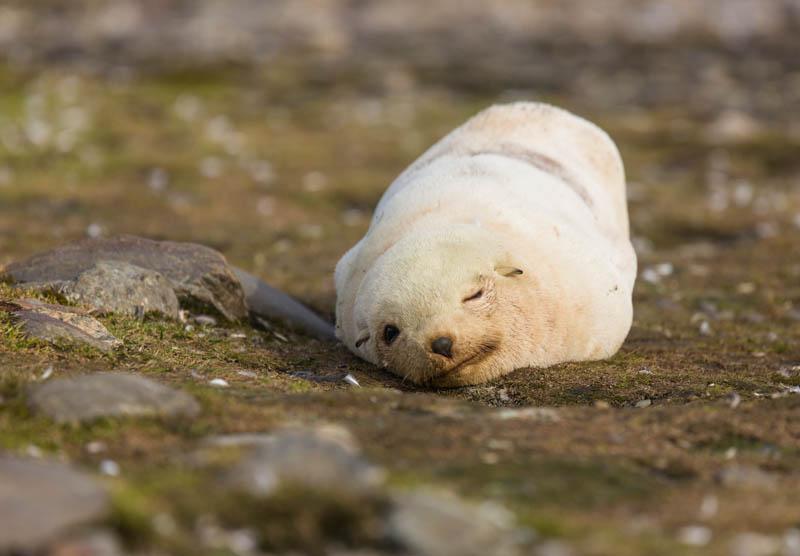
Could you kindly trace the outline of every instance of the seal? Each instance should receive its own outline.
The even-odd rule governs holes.
[[[623,165],[615,144],[601,128],[562,109],[542,103],[521,102],[487,108],[432,146],[392,183],[379,202],[366,235],[342,257],[335,269],[337,336],[354,354],[420,385],[457,386],[480,383],[521,367],[544,367],[563,362],[600,359],[613,355],[625,340],[632,322],[632,291],[636,273],[636,257],[630,241]]]

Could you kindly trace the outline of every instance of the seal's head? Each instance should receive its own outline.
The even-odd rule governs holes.
[[[363,356],[416,383],[437,386],[455,386],[483,382],[513,367],[522,316],[524,285],[529,279],[523,266],[495,239],[479,228],[438,228],[407,237],[387,250],[368,273],[358,293],[355,306],[356,348]]]

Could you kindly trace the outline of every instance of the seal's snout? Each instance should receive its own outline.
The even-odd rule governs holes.
[[[443,336],[433,341],[431,345],[431,348],[434,353],[441,355],[448,358],[452,358],[452,339]]]

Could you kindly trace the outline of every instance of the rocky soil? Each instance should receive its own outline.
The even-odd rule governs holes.
[[[720,2],[469,2],[457,10],[444,1],[395,3],[326,1],[276,2],[269,12],[259,2],[51,2],[45,0],[0,6],[0,299],[0,553],[45,554],[800,554],[800,69],[797,1]],[[388,183],[427,146],[485,105],[521,98],[554,102],[599,123],[616,139],[626,164],[633,238],[640,261],[633,330],[620,352],[609,360],[518,371],[487,384],[459,389],[421,390],[357,359],[328,336],[335,300],[331,274],[337,259],[365,232],[372,209]]]

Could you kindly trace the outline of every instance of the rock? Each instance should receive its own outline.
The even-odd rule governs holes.
[[[546,424],[560,421],[560,417],[555,409],[546,407],[527,407],[523,408],[513,408],[503,409],[495,413],[496,418],[503,420],[516,419],[530,420],[538,424]]]
[[[97,530],[95,531],[89,531],[74,535],[62,540],[49,547],[47,552],[48,556],[122,556],[124,553],[118,539],[108,531]]]
[[[102,488],[88,477],[61,464],[19,458],[0,453],[0,552],[7,553],[34,551],[50,542],[68,528],[103,517],[108,507],[108,500]]]
[[[155,312],[177,319],[179,307],[177,298],[168,280],[158,272],[120,261],[99,261],[72,280],[64,283],[57,291],[72,303],[88,305],[99,311],[119,313],[134,316]]]
[[[198,324],[204,326],[217,326],[218,322],[213,316],[207,315],[198,315],[192,318]]]
[[[726,403],[733,409],[736,409],[741,403],[741,396],[735,391],[731,391],[725,398]]]
[[[762,489],[774,489],[777,483],[775,478],[770,474],[757,468],[738,465],[733,465],[721,469],[715,473],[714,477],[716,481],[724,486],[731,487],[738,487]]]
[[[75,423],[88,421],[102,417],[141,416],[194,417],[200,413],[200,404],[188,394],[175,390],[151,380],[136,376],[118,373],[97,373],[91,375],[74,378],[54,379],[33,388],[28,400],[29,406],[36,411],[52,418],[58,423]]]
[[[708,527],[700,525],[690,525],[681,528],[678,532],[678,541],[685,545],[701,547],[707,545],[711,540],[712,536],[712,532]]]
[[[709,127],[707,131],[707,139],[713,143],[720,143],[724,144],[751,141],[764,133],[764,126],[757,120],[750,115],[741,111],[727,110],[721,114]]]
[[[332,325],[322,319],[306,307],[286,294],[271,287],[256,277],[243,270],[234,267],[233,269],[241,284],[245,294],[247,308],[252,314],[263,318],[283,320],[291,326],[297,327],[318,338],[326,340],[334,340],[334,330]]]
[[[408,549],[413,554],[436,556],[509,555],[521,553],[519,549],[512,540],[514,531],[513,516],[502,507],[491,504],[473,506],[451,495],[439,495],[419,492],[398,497],[388,522],[389,534],[393,541]]]
[[[782,556],[800,556],[800,529],[796,528],[792,528],[785,531],[783,537],[783,541]]]
[[[64,306],[45,303],[34,299],[26,299],[0,305],[0,310],[10,312],[21,324],[21,330],[29,336],[51,342],[65,341],[84,343],[103,351],[108,352],[121,345],[122,341],[113,336],[98,320],[79,309]]]
[[[757,533],[751,532],[744,532],[736,535],[729,541],[729,554],[732,556],[769,556],[778,553],[780,546],[778,539]]]
[[[244,294],[238,280],[222,254],[210,248],[198,244],[151,240],[131,235],[123,235],[105,239],[87,239],[69,243],[34,255],[24,260],[8,265],[3,271],[14,281],[24,283],[34,283],[40,286],[61,287],[67,282],[72,281],[99,262],[121,262],[158,272],[169,281],[179,300],[184,303],[197,303],[212,307],[228,319],[235,320],[247,315]]]
[[[359,494],[370,492],[380,485],[383,479],[383,473],[360,456],[349,434],[338,427],[325,427],[321,429],[301,428],[286,428],[254,444],[258,447],[251,454],[232,468],[223,479],[229,485],[247,492],[262,495],[269,495],[282,484],[295,484],[318,489],[348,492]]]

